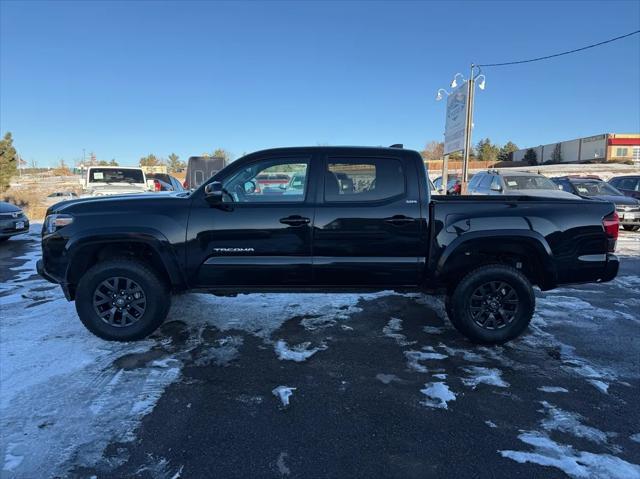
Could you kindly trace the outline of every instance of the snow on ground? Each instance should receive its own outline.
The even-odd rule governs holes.
[[[525,432],[517,436],[521,441],[534,448],[529,451],[501,450],[501,455],[521,463],[531,463],[558,468],[571,477],[577,478],[640,479],[640,466],[628,462],[608,454],[595,454],[590,452],[574,450],[573,446],[557,443],[545,434],[537,432]]]
[[[569,392],[566,388],[553,386],[543,386],[538,388],[539,391],[550,393],[567,393]]]
[[[622,230],[620,230],[616,248],[616,254],[622,256],[640,256],[640,232],[629,232]]]
[[[0,428],[3,432],[0,447],[0,465],[4,474],[11,473],[11,477],[43,477],[65,470],[66,464],[91,465],[99,460],[106,445],[113,441],[130,441],[141,418],[151,411],[167,386],[180,378],[184,351],[172,346],[170,338],[160,341],[153,339],[132,343],[110,343],[95,337],[84,328],[76,315],[74,304],[66,301],[59,288],[35,276],[35,264],[40,255],[38,237],[40,225],[33,225],[31,235],[34,240],[23,258],[24,264],[14,269],[17,277],[0,285],[0,384]],[[202,331],[205,326],[217,328],[222,331],[244,331],[271,343],[271,336],[285,321],[297,316],[312,318],[304,326],[310,329],[331,322],[343,321],[359,309],[356,305],[362,294],[332,295],[328,294],[280,295],[255,294],[221,298],[203,294],[187,294],[175,298],[167,321],[185,321],[189,328]],[[243,342],[241,336],[231,334],[210,344],[196,334],[194,340],[186,345],[187,351],[200,349],[195,365],[225,364],[238,355]],[[308,350],[300,344],[289,349],[285,342],[278,342],[275,349],[283,359],[308,357],[326,346]],[[379,293],[366,298],[381,297],[389,293]]]
[[[449,388],[445,382],[433,382],[425,384],[425,388],[419,391],[427,397],[420,403],[426,406],[434,408],[448,409],[448,403],[456,400],[456,396]]]
[[[398,318],[391,318],[387,324],[383,329],[383,332],[386,336],[394,339],[398,345],[403,346],[414,344],[417,341],[408,341],[405,335],[401,333],[402,329],[402,320]]]
[[[501,378],[502,373],[499,369],[473,366],[463,368],[469,376],[462,378],[463,384],[472,388],[475,389],[481,384],[498,387],[506,388],[510,385]]]
[[[289,360],[297,362],[303,362],[319,351],[328,348],[324,344],[318,347],[310,348],[311,344],[310,342],[305,342],[291,347],[290,348],[285,340],[278,340],[275,346],[275,349],[278,359],[283,360]]]
[[[286,386],[281,385],[273,389],[272,394],[279,398],[283,406],[285,407],[289,406],[290,401],[290,397],[293,395],[293,391],[298,388]]]
[[[607,442],[609,436],[615,436],[611,433],[606,433],[595,428],[582,424],[584,418],[576,413],[565,411],[545,401],[540,402],[544,409],[539,412],[546,413],[546,417],[541,421],[542,428],[547,431],[561,431],[597,443],[603,443]]]

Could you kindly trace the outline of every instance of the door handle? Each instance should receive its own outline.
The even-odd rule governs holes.
[[[279,220],[281,224],[286,224],[292,226],[300,226],[311,223],[309,218],[308,218],[297,215],[293,215],[293,216],[286,217]]]
[[[384,221],[391,224],[395,226],[400,226],[414,222],[415,222],[415,219],[402,215],[396,215],[392,217],[384,220]]]

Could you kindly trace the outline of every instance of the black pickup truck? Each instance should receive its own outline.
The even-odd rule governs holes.
[[[448,316],[456,328],[474,342],[501,343],[516,337],[528,326],[535,307],[533,284],[546,291],[561,284],[609,281],[616,276],[619,264],[614,252],[619,225],[613,204],[600,201],[502,196],[464,196],[431,198],[425,167],[418,152],[397,148],[331,147],[301,147],[257,151],[230,164],[193,192],[102,197],[61,202],[49,208],[42,232],[42,260],[38,262],[38,273],[61,286],[68,300],[75,300],[79,317],[89,330],[107,340],[135,340],[149,335],[164,321],[170,306],[170,294],[188,290],[207,291],[218,295],[264,291],[275,292],[411,290],[445,294]],[[271,186],[258,180],[282,172],[292,178],[290,182]]]

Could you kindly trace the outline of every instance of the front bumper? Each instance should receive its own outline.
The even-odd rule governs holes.
[[[68,284],[59,279],[47,272],[42,259],[41,259],[36,262],[36,269],[38,274],[46,280],[51,283],[60,285],[66,299],[70,301],[72,300],[72,296]]]
[[[36,269],[38,274],[42,277],[49,282],[56,284],[59,284],[59,280],[58,282],[54,277],[47,273],[45,269],[43,260],[41,259],[36,262]]]
[[[5,220],[7,219],[0,220],[0,237],[8,237],[20,234],[28,233],[29,229],[29,220],[25,217],[18,217],[20,218]],[[17,223],[24,223],[23,228],[16,228]]]

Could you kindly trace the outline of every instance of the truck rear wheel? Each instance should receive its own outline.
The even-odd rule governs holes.
[[[530,322],[535,308],[535,296],[530,282],[518,269],[505,265],[496,264],[480,267],[467,274],[454,289],[449,302],[450,320],[459,331],[473,342],[485,344],[501,344],[517,337],[526,329]]]
[[[170,307],[170,291],[155,271],[142,262],[132,259],[123,258],[105,261],[92,266],[80,279],[76,292],[76,309],[82,323],[94,334],[104,339],[114,341],[130,341],[142,339],[157,329],[165,319]]]

